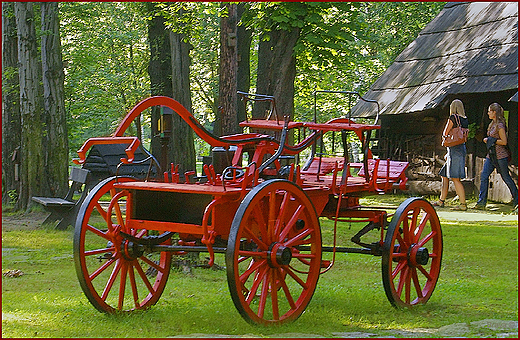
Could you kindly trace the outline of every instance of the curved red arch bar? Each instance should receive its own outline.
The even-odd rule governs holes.
[[[200,125],[189,111],[181,104],[177,101],[171,98],[163,96],[155,96],[144,99],[139,103],[127,114],[114,133],[113,137],[121,137],[134,119],[146,109],[153,106],[163,106],[171,108],[174,111],[190,126],[197,135],[213,147],[218,146],[226,146],[230,145],[224,141],[219,140],[208,134],[202,129]]]

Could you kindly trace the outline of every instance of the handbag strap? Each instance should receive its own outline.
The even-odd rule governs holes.
[[[460,120],[460,116],[459,118],[458,114],[454,114],[457,124],[457,127],[461,127],[462,128]]]

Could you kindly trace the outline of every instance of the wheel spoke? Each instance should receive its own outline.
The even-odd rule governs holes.
[[[276,192],[277,191],[273,190],[270,192],[269,199],[268,224],[267,226],[268,228],[267,232],[269,243],[276,239],[275,236],[275,225],[277,217],[277,211],[278,209],[276,197]]]
[[[404,266],[400,272],[400,276],[398,282],[397,295],[400,296],[402,295],[403,288],[405,284],[406,278],[408,275],[408,271],[409,267],[408,266]]]
[[[282,227],[282,225],[285,220],[289,202],[291,198],[291,196],[289,192],[285,192],[282,201],[280,205],[280,208],[275,226],[275,235],[279,235]]]
[[[109,240],[108,235],[107,237],[106,232],[104,232],[93,226],[89,224],[86,224],[85,229],[86,227],[86,230],[90,231],[99,236],[105,239]]]
[[[244,284],[248,279],[251,274],[256,271],[261,267],[266,265],[267,261],[265,260],[261,261],[251,261],[253,262],[249,268],[243,273],[239,276],[239,280]]]
[[[247,228],[244,228],[244,233],[248,235],[253,241],[257,245],[262,249],[266,250],[268,249],[268,245],[261,240],[251,231]]]
[[[425,276],[428,281],[431,281],[433,279],[431,275],[430,276],[430,272],[429,274],[424,267],[419,265],[418,267],[417,265],[417,267],[421,273]]]
[[[412,216],[410,222],[410,240],[412,244],[415,236],[418,216],[420,212],[421,209],[419,208],[415,208],[413,211]]]
[[[278,269],[279,273],[280,274],[278,274],[281,279],[280,280],[280,284],[283,290],[287,300],[291,308],[291,309],[295,309],[297,307],[291,294],[289,288],[286,283],[284,279],[282,279],[284,275],[283,276],[282,270],[284,270],[280,268]]]
[[[409,220],[408,215],[407,213],[404,217],[402,224],[402,237],[406,245],[410,244],[409,239]]]
[[[422,234],[427,223],[430,219],[430,214],[426,213],[425,213],[422,218],[420,222],[418,227],[415,232],[414,241],[413,243],[418,243],[419,240]]]
[[[406,272],[405,281],[405,300],[407,304],[410,304],[411,298],[411,269],[412,268],[408,267]]]
[[[137,288],[136,277],[135,279],[134,266],[136,265],[136,261],[132,261],[129,268],[129,276],[133,299],[134,301],[134,305],[137,309],[140,305],[139,300],[139,296]]]
[[[412,278],[414,286],[416,290],[417,296],[420,299],[424,298],[423,297],[421,285],[420,285],[416,269],[414,268],[412,268]]]
[[[268,276],[268,269],[267,267],[264,275],[263,275],[259,278],[262,282],[262,287],[260,293],[260,299],[259,304],[258,311],[257,315],[261,318],[263,318],[265,310],[266,303],[269,290],[269,280],[267,276]]]
[[[113,258],[109,260],[106,263],[101,266],[88,277],[90,282],[91,281],[93,280],[106,269],[113,263],[117,260]]]
[[[302,287],[305,289],[308,289],[309,287],[307,283],[303,282],[303,280],[294,273],[292,269],[291,269],[287,266],[284,267],[284,268],[287,273]]]
[[[401,247],[408,248],[409,244],[409,243],[406,242],[403,238],[400,233],[397,233],[396,235],[396,239],[401,246]]]
[[[305,237],[306,237],[312,233],[314,231],[313,230],[309,228],[296,235],[296,236],[287,241],[283,243],[284,246],[289,247],[293,247],[297,245],[301,245],[306,243],[297,243],[297,241],[303,241]],[[309,243],[312,241],[308,240],[307,243]]]
[[[95,204],[95,208],[105,221],[106,222],[108,223],[108,217],[107,213],[100,204],[101,203],[97,202]]]
[[[399,273],[405,268],[407,264],[407,260],[405,259],[400,261],[393,271],[391,275],[392,280],[394,280]]]
[[[304,208],[301,204],[296,210],[286,225],[278,238],[280,242],[284,240],[299,218],[304,209]]]
[[[121,268],[119,295],[118,305],[118,309],[121,310],[123,309],[124,300],[126,283],[127,272],[128,268],[127,263],[123,262]]]
[[[273,315],[273,319],[275,320],[279,320],[280,316],[279,315],[278,298],[277,293],[278,295],[278,287],[276,277],[277,272],[275,268],[272,268],[268,271],[270,272],[271,282],[271,303]]]
[[[316,258],[316,255],[314,254],[307,254],[297,253],[293,253],[292,256],[294,258],[301,259],[299,260],[306,259],[312,259]]]
[[[425,238],[421,240],[418,244],[420,247],[424,246],[427,242],[431,240],[431,239],[437,234],[433,231],[429,233]]]
[[[102,300],[106,300],[110,291],[111,290],[114,283],[121,268],[121,263],[122,263],[121,259],[118,259],[114,268],[106,285],[101,296]]]
[[[160,265],[149,259],[145,256],[141,256],[140,259],[151,267],[152,267],[158,271],[159,272],[163,273],[165,270],[165,268],[160,266]],[[139,264],[135,264],[136,268],[140,268],[141,267]]]
[[[252,213],[252,218],[256,221],[258,225],[258,229],[260,230],[260,235],[263,241],[264,240],[266,241],[264,242],[269,242],[269,237],[267,233],[267,222],[265,219],[265,215],[264,217],[263,212],[260,208],[264,206],[263,202],[259,202],[260,204],[254,208],[253,212]]]
[[[123,215],[121,210],[120,201],[116,202],[114,207],[115,209],[115,214],[119,225],[123,227],[125,226],[125,222],[123,218]],[[124,204],[124,202],[121,203]]]
[[[263,280],[265,276],[268,269],[268,266],[263,266],[263,267],[256,271],[256,273],[253,282],[249,291],[245,288],[245,281],[242,281],[242,285],[247,293],[246,300],[247,303],[250,304],[256,295],[259,287]]]
[[[103,253],[108,253],[116,251],[114,247],[110,247],[108,248],[103,248],[95,250],[86,251],[83,253],[85,257],[86,256],[91,256]]]
[[[141,278],[141,279],[147,288],[150,293],[154,294],[156,291],[152,286],[143,269],[142,270],[142,266],[137,262],[136,261],[135,268]],[[157,270],[162,273],[164,270],[159,268],[158,267]]]

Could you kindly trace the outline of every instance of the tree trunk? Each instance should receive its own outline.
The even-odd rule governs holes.
[[[220,135],[228,135],[235,134],[239,132],[237,113],[237,71],[238,67],[237,56],[237,4],[226,3],[222,5],[227,11],[227,15],[223,15],[220,20],[220,49],[219,92],[219,100],[221,119],[221,128]]]
[[[280,30],[272,32],[273,48],[273,58],[272,63],[273,71],[271,81],[273,95],[276,99],[277,112],[280,119],[283,119],[284,116],[289,116],[292,120],[294,113],[294,82],[296,75],[296,59],[294,55],[294,48],[300,35],[300,28],[295,28],[291,31]]]
[[[272,46],[272,40],[266,40],[264,36],[261,35],[258,50],[257,80],[256,87],[256,94],[273,95],[271,83],[273,68],[272,70],[272,61],[273,57]],[[252,113],[253,119],[266,119],[266,112],[269,108],[269,102],[254,102]]]
[[[183,41],[184,37],[181,33],[170,32],[171,59],[172,75],[172,86],[173,98],[183,105],[189,112],[192,112],[190,84],[190,76],[189,78],[191,60],[189,55],[190,45]],[[173,114],[173,122],[172,135],[169,144],[169,160],[175,164],[179,164],[179,170],[181,173],[187,171],[196,170],[196,165],[194,141],[193,131],[178,114]]]
[[[20,98],[18,72],[18,44],[16,28],[16,23],[14,17],[14,2],[2,2],[2,204],[16,202],[16,198],[20,192],[20,183],[18,178],[19,156],[19,150],[21,143],[21,123],[19,102]]]
[[[50,191],[42,194],[57,197],[62,197],[68,192],[68,134],[64,98],[64,76],[59,28],[58,2],[41,2],[41,18],[43,35],[41,42],[41,51],[44,107],[43,118],[45,132],[43,136],[45,153],[44,160],[45,179],[47,181]]]
[[[280,30],[271,31],[269,40],[267,41],[262,39],[259,45],[258,59],[257,86],[257,93],[275,96],[278,118],[282,121],[284,116],[289,115],[292,119],[294,112],[294,82],[296,74],[296,59],[294,55],[294,48],[300,35],[300,30],[296,27],[292,31]],[[258,102],[255,106],[253,113],[254,118],[265,118],[265,110],[268,108],[265,103]]]
[[[238,61],[237,80],[237,90],[245,92],[249,92],[250,88],[250,51],[252,38],[252,34],[251,30],[247,29],[243,26],[237,26],[237,57]],[[238,123],[246,120],[246,116],[247,112],[243,103],[239,100],[237,110]],[[242,2],[237,5],[237,20],[240,19],[245,11],[245,4]]]
[[[146,2],[148,12],[153,15],[152,19],[148,22],[148,38],[150,49],[150,60],[148,68],[148,72],[150,77],[151,93],[152,96],[163,96],[172,97],[173,95],[171,74],[172,76],[171,52],[169,32],[165,25],[165,21],[164,17],[152,14],[156,8],[156,3]],[[158,129],[158,123],[160,116],[159,107],[153,107],[151,111],[151,129],[152,133],[151,150],[152,154],[158,159],[160,159],[161,151],[161,144],[160,139],[156,133]]]
[[[17,204],[17,208],[24,209],[30,206],[30,200],[32,196],[40,195],[42,186],[40,181],[43,177],[42,146],[42,127],[41,114],[42,106],[40,102],[41,96],[39,92],[39,70],[41,70],[41,65],[38,60],[38,55],[36,41],[36,35],[34,22],[33,3],[29,2],[16,2],[14,6],[17,26],[18,42],[20,97],[21,124],[22,124],[21,134],[22,138],[21,149],[21,191]]]

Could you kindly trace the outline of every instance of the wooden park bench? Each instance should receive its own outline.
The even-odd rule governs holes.
[[[50,197],[40,197],[36,196],[32,197],[32,200],[42,205],[50,214],[42,224],[53,224],[57,222],[56,229],[64,230],[69,225],[74,225],[77,213],[81,204],[88,193],[86,186],[82,191],[82,186],[88,183],[90,171],[88,170],[76,167],[71,167],[69,179],[72,182],[66,195],[64,198]],[[75,201],[73,198],[74,193],[81,191],[81,197]]]
[[[56,229],[66,229],[68,225],[74,225],[79,208],[90,190],[100,181],[111,176],[120,175],[131,176],[140,179],[146,178],[150,165],[150,161],[146,161],[148,154],[144,149],[140,148],[135,152],[135,164],[129,164],[118,168],[121,157],[125,157],[125,145],[115,144],[109,144],[105,145],[94,145],[90,150],[85,162],[81,168],[77,167],[71,167],[69,179],[72,182],[68,191],[64,198],[50,197],[32,197],[32,200],[42,205],[50,214],[43,223],[48,223],[53,224],[57,222]],[[81,196],[76,200],[72,198],[76,192],[81,192]],[[156,171],[151,174],[155,175]]]

